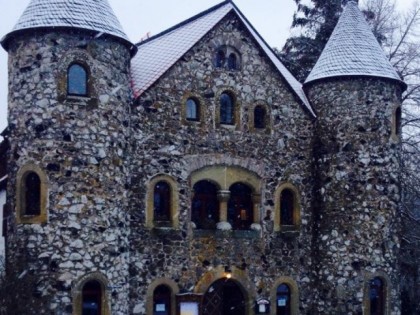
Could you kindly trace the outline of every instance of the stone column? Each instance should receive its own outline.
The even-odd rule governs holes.
[[[219,202],[219,221],[220,221],[217,225],[217,229],[222,230],[231,230],[232,228],[231,224],[228,222],[227,217],[227,211],[228,203],[230,196],[230,191],[228,190],[219,190],[217,194]]]
[[[261,226],[260,224],[261,218],[260,214],[261,194],[254,194],[252,195],[253,209],[253,222],[251,226],[251,229],[254,230],[261,230]]]

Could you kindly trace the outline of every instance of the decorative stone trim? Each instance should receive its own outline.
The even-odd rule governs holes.
[[[301,216],[300,195],[298,189],[292,184],[288,182],[283,182],[285,183],[280,183],[276,189],[274,197],[275,197],[274,214],[274,231],[277,232],[281,231],[286,232],[291,231],[295,231],[299,229],[301,224]],[[281,194],[284,189],[289,189],[293,192],[294,196],[294,200],[293,219],[294,225],[290,226],[291,225],[281,225],[281,214],[280,210],[281,202],[280,203]]]
[[[146,203],[146,227],[151,228],[155,228],[154,215],[154,190],[155,186],[158,182],[163,181],[169,184],[171,191],[170,209],[171,223],[171,228],[179,228],[179,210],[178,206],[179,202],[178,189],[178,185],[175,179],[168,175],[163,174],[154,176],[147,184]]]
[[[297,283],[293,280],[293,278],[286,276],[280,276],[274,283],[271,289],[270,294],[270,299],[272,307],[271,308],[271,315],[276,315],[276,310],[277,288],[282,284],[287,284],[289,287],[291,291],[291,315],[298,315],[299,313],[299,291]]]
[[[107,289],[108,285],[108,281],[106,277],[102,273],[98,272],[93,272],[82,277],[78,280],[72,290],[73,304],[73,315],[78,315],[82,314],[83,293],[83,289],[84,285],[90,281],[97,281],[101,286],[102,292],[102,296],[101,315],[111,315],[109,293]]]
[[[176,296],[179,292],[179,288],[177,284],[171,279],[165,278],[158,278],[153,281],[149,286],[147,290],[146,297],[146,314],[149,315],[153,315],[153,298],[154,292],[157,287],[161,285],[164,285],[170,288],[171,292],[171,309],[170,314],[176,314]]]
[[[38,165],[31,163],[25,165],[18,171],[16,181],[16,217],[17,223],[24,224],[37,224],[46,223],[48,220],[48,215],[47,211],[48,203],[48,180],[46,175],[42,169]],[[26,192],[25,181],[26,177],[31,171],[37,174],[40,180],[40,215],[25,215],[24,211],[25,207],[25,190]]]
[[[385,298],[385,302],[384,309],[385,307],[384,315],[390,315],[390,289],[389,284],[392,283],[386,273],[382,271],[378,271],[373,273],[366,272],[364,275],[363,302],[363,315],[367,315],[371,314],[370,309],[370,299],[369,295],[370,287],[370,281],[377,277],[383,281],[384,285],[385,293],[384,292]]]

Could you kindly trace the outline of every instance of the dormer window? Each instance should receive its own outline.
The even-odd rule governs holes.
[[[85,67],[79,64],[75,63],[68,68],[67,79],[67,94],[75,96],[88,96],[88,73]]]

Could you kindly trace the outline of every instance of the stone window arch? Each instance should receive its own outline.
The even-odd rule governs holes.
[[[270,130],[270,114],[269,109],[267,105],[261,102],[259,102],[252,107],[251,108],[249,125],[249,129],[254,132],[259,132],[268,133]]]
[[[182,123],[186,125],[200,125],[200,126],[204,124],[204,113],[205,115],[204,99],[197,94],[192,93],[187,91],[184,95],[181,101],[181,113]]]
[[[150,180],[147,186],[146,204],[147,208],[146,213],[146,226],[150,228],[157,227],[168,227],[179,228],[178,210],[178,186],[175,180],[171,177],[167,175],[158,175]]]
[[[58,101],[61,103],[71,102],[72,103],[80,103],[89,105],[89,108],[95,108],[98,104],[97,90],[96,86],[97,82],[96,78],[91,74],[95,72],[96,67],[93,59],[87,51],[78,49],[69,51],[59,62],[58,67],[57,85],[58,89],[57,88]]]
[[[214,65],[216,68],[220,68],[232,71],[240,70],[241,66],[241,55],[238,50],[234,47],[229,45],[222,45],[217,48],[215,53],[214,60]]]
[[[17,207],[17,219],[19,223],[26,223],[30,224],[47,222],[48,183],[46,175],[40,167],[34,164],[27,164],[21,168],[17,174],[17,195],[16,205]]]
[[[271,315],[297,315],[299,308],[299,292],[297,284],[292,278],[288,277],[281,277],[276,280],[271,290],[270,296],[272,308],[271,309]]]
[[[68,68],[67,73],[67,95],[76,96],[88,96],[88,80],[89,74],[86,66],[76,62],[71,64]]]
[[[218,192],[220,189],[218,185],[208,180],[202,180],[193,185],[193,195],[191,207],[191,219],[197,229],[215,229],[216,225],[219,221],[219,205]]]
[[[248,170],[241,167],[221,165],[215,165],[202,168],[191,173],[191,181],[193,192],[196,184],[203,182],[211,182],[217,187],[218,213],[218,222],[215,227],[220,230],[243,229],[261,230],[260,224],[261,184],[261,178],[256,174]],[[191,217],[195,227],[198,228],[194,221],[196,220],[192,211]],[[193,195],[192,204],[195,201]],[[214,190],[212,197],[214,201]]]
[[[379,272],[369,276],[366,280],[364,296],[365,296],[364,301],[366,313],[364,314],[371,315],[385,315],[389,313],[389,285],[388,287],[389,280],[385,274],[381,272]]]
[[[111,315],[109,304],[108,293],[106,288],[108,282],[106,278],[100,273],[93,273],[85,276],[81,279],[73,289],[73,299],[74,303],[73,310],[73,315],[91,314],[104,315]]]
[[[275,199],[275,204],[274,231],[286,231],[295,230],[300,227],[301,216],[300,201],[300,196],[298,191],[296,187],[290,183],[283,183],[276,188]]]
[[[233,98],[229,93],[223,92],[225,93],[222,93],[219,100],[220,104],[220,123],[223,124],[231,125],[235,124],[235,103]]]
[[[176,314],[176,296],[179,292],[178,286],[173,280],[165,278],[159,278],[152,282],[149,286],[146,295],[146,314],[149,315],[160,314],[156,313],[156,308],[161,309],[165,306],[166,312],[162,312],[161,314],[167,314],[172,315]]]

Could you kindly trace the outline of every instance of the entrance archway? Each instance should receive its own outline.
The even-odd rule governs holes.
[[[204,296],[202,305],[203,315],[246,315],[246,303],[245,297],[241,289],[237,283],[231,279],[223,278],[214,282],[208,289]]]

